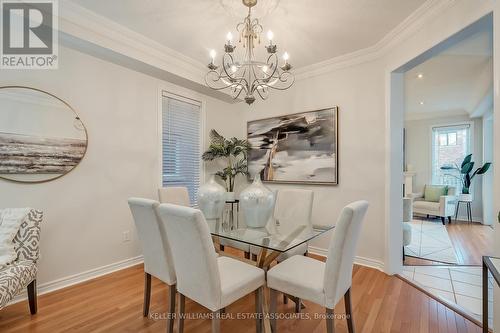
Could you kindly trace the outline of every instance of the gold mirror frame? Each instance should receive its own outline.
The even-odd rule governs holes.
[[[61,102],[71,110],[74,114],[76,119],[80,120],[85,136],[86,145],[81,158],[75,166],[68,171],[56,177],[44,180],[25,181],[14,179],[7,178],[1,175],[0,174],[0,179],[11,182],[25,184],[38,184],[53,181],[62,177],[68,174],[78,167],[81,162],[84,158],[88,149],[88,145],[89,141],[87,128],[74,108],[68,103],[62,99],[53,94],[43,90],[31,87],[25,86],[10,85],[8,86],[0,86],[0,91],[4,89],[25,89],[35,91],[49,96],[56,99]]]

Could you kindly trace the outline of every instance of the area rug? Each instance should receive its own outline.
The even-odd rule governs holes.
[[[411,256],[446,263],[457,264],[458,262],[453,246],[445,226],[440,221],[416,220],[406,223],[409,223],[412,229],[412,236],[411,243],[405,247],[405,254]]]

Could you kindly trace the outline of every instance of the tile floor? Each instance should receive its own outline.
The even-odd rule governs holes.
[[[430,260],[453,264],[457,264],[458,262],[453,245],[448,234],[446,227],[442,224],[440,220],[431,220],[413,219],[411,222],[407,222],[410,226],[412,230],[411,242],[405,249],[407,255]]]
[[[420,286],[433,294],[458,305],[463,309],[469,312],[470,315],[480,321],[482,321],[482,268],[475,266],[403,266],[402,277]],[[490,327],[492,326],[493,290],[493,279],[490,275],[489,280],[489,315]]]

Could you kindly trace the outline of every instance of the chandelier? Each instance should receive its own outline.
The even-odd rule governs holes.
[[[238,42],[244,50],[241,59],[237,59],[235,52],[237,46],[232,42],[233,36],[231,32],[228,33],[220,67],[215,64],[216,53],[214,49],[210,51],[211,61],[208,65],[209,70],[205,77],[206,85],[215,90],[229,89],[233,98],[237,100],[243,93],[245,102],[250,105],[255,101],[257,95],[264,100],[267,99],[270,89],[285,90],[291,87],[295,80],[294,76],[290,71],[292,67],[289,63],[289,56],[287,52],[282,55],[283,61],[280,66],[277,51],[277,45],[273,43],[273,33],[269,30],[267,34],[269,42],[265,47],[267,59],[263,61],[255,60],[255,46],[260,44],[260,38],[263,28],[257,19],[251,17],[251,9],[257,4],[257,0],[242,0],[243,4],[248,7],[248,14],[244,20],[235,27],[240,37]]]

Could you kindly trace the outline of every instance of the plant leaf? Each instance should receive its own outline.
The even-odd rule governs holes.
[[[489,163],[485,163],[482,167],[477,170],[476,169],[477,174],[483,174],[487,172],[490,167],[492,163],[488,162]]]
[[[470,162],[466,164],[463,164],[461,168],[461,173],[464,174],[469,174],[473,168],[474,166],[474,162]]]
[[[461,165],[461,168],[465,167],[463,166],[471,162],[472,158],[472,154],[470,154],[466,156],[463,161]]]

